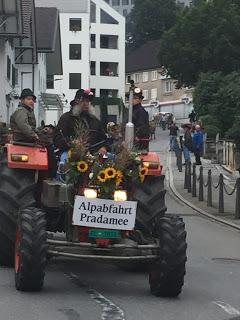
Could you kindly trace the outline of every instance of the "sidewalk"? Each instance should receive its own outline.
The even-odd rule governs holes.
[[[224,213],[218,213],[219,193],[219,189],[212,188],[212,194],[213,206],[208,208],[207,203],[207,189],[208,188],[204,187],[204,201],[202,202],[198,201],[199,187],[199,183],[197,180],[197,197],[193,198],[191,193],[184,189],[185,169],[183,165],[183,172],[179,172],[176,165],[176,160],[175,153],[168,153],[168,166],[170,171],[171,169],[172,182],[177,192],[188,202],[194,206],[217,218],[223,219],[224,221],[235,224],[240,226],[240,220],[234,220],[236,196],[236,192],[232,195],[227,195],[224,191]],[[203,159],[202,164],[204,176],[204,183],[207,184],[207,178],[208,170],[211,169],[212,173],[212,180],[214,185],[217,186],[219,179],[220,172],[224,175],[224,182],[226,186],[228,192],[233,191],[236,180],[236,175],[226,172],[221,166],[214,164],[207,160]],[[196,169],[197,177],[199,177],[200,166],[197,166]]]

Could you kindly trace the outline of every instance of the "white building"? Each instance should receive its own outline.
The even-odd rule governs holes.
[[[28,88],[32,89],[37,97],[37,102],[34,110],[38,126],[42,120],[46,121],[46,115],[50,107],[56,109],[63,109],[63,105],[58,96],[54,95],[47,99],[45,94],[46,90],[46,79],[48,60],[53,59],[58,61],[58,72],[61,73],[61,59],[58,59],[60,48],[58,39],[59,35],[58,12],[56,8],[42,8],[44,12],[36,11],[33,0],[3,0],[0,4],[0,20],[2,21],[0,29],[0,71],[0,93],[1,97],[0,104],[0,121],[9,124],[11,115],[17,107],[19,103],[19,97],[23,88]],[[47,23],[47,33],[43,25]]]
[[[118,13],[103,0],[73,0],[69,1],[61,0],[36,0],[37,7],[57,7],[60,12],[60,19],[63,67],[63,76],[55,75],[49,75],[47,81],[48,93],[63,93],[69,103],[74,97],[77,89],[82,88],[92,88],[96,97],[101,97],[105,96],[110,97],[124,98],[125,94],[125,18]],[[118,116],[118,107],[109,107],[108,112],[110,116]]]
[[[132,9],[134,5],[135,0],[105,0],[105,2],[106,2],[110,5],[117,11],[121,14],[126,17],[130,12]]]

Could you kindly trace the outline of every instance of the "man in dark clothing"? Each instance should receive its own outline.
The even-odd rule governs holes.
[[[194,134],[193,135],[193,149],[196,161],[196,165],[201,165],[201,157],[202,155],[204,142],[202,129],[201,129],[200,125],[196,125]]]
[[[192,151],[193,146],[192,145],[192,138],[190,130],[191,129],[191,125],[186,124],[182,126],[184,130],[183,150],[184,160],[185,158],[185,164],[191,162],[190,151]]]
[[[173,123],[170,127],[170,135],[169,133],[170,139],[170,151],[175,151],[177,143],[177,139],[178,131],[179,130],[175,123]]]
[[[149,144],[150,129],[149,122],[149,115],[142,105],[142,102],[144,98],[142,94],[142,90],[138,87],[134,88],[133,97],[133,117],[132,121],[134,125],[135,132],[136,146],[139,150],[148,150]]]
[[[107,150],[103,147],[105,143],[106,137],[103,127],[99,119],[89,112],[90,102],[93,97],[93,93],[89,90],[79,89],[76,93],[75,99],[70,103],[72,107],[70,111],[63,114],[59,120],[58,124],[55,131],[54,138],[54,145],[62,152],[70,150],[70,143],[72,139],[76,138],[78,128],[83,128],[88,132],[89,144],[91,146],[96,145],[95,151],[103,152],[103,153]]]
[[[19,142],[26,142],[30,143],[37,142],[39,138],[36,132],[36,121],[34,113],[34,104],[36,101],[36,97],[33,92],[29,89],[24,89],[21,94],[20,99],[21,101],[19,106],[16,110],[11,116],[10,121],[10,126],[13,131],[13,140]]]

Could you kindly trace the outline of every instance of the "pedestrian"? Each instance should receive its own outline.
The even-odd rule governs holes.
[[[36,119],[34,113],[34,104],[36,101],[36,97],[31,89],[25,88],[22,92],[20,98],[20,103],[18,107],[15,111],[10,118],[10,126],[13,132],[13,140],[17,142],[22,142],[33,143],[39,141],[39,137],[37,133],[36,126]]]
[[[148,150],[149,148],[150,127],[149,124],[149,115],[142,105],[142,102],[144,98],[141,88],[135,87],[133,93],[133,117],[132,121],[134,125],[135,133],[135,147],[139,150]]]
[[[201,128],[200,125],[196,125],[195,128],[195,132],[193,133],[193,137],[192,139],[194,155],[195,155],[196,165],[201,165],[201,158],[203,150],[203,133]]]
[[[178,132],[179,128],[177,127],[176,123],[173,123],[170,127],[170,132],[169,136],[170,138],[170,151],[175,151],[175,150],[177,146],[177,140]]]
[[[184,125],[183,126],[184,133],[183,142],[183,152],[185,163],[186,164],[191,162],[190,152],[192,151],[193,147],[191,131],[191,124],[186,124]]]
[[[191,124],[195,123],[197,120],[197,116],[195,110],[193,109],[191,113],[189,115],[189,119]]]

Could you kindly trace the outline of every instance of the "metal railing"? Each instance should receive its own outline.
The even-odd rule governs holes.
[[[184,187],[188,192],[192,194],[192,197],[197,197],[200,202],[204,202],[204,188],[207,188],[207,207],[213,207],[213,189],[218,190],[218,210],[221,215],[225,212],[224,195],[231,196],[236,195],[235,206],[235,210],[234,215],[235,219],[240,219],[240,178],[237,178],[234,187],[230,191],[224,181],[224,177],[222,173],[219,175],[217,184],[214,183],[212,177],[212,169],[208,170],[206,184],[204,178],[204,169],[201,165],[199,172],[199,175],[197,175],[196,168],[195,164],[191,165],[191,163],[187,163],[185,166],[185,172]],[[197,193],[197,182],[198,184],[198,196]]]

